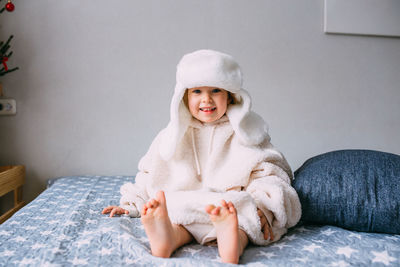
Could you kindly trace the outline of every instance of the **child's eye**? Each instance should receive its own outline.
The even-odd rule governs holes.
[[[212,93],[218,93],[222,91],[220,90],[222,89],[216,88],[212,90]]]
[[[196,89],[191,92],[195,94],[199,94],[202,92],[200,91],[202,90]]]

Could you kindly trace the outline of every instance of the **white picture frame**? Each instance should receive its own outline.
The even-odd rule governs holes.
[[[325,0],[324,13],[324,33],[341,34],[367,35],[376,36],[400,37],[400,0]]]

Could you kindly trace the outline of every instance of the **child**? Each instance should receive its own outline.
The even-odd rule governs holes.
[[[175,250],[194,239],[201,244],[210,244],[217,241],[219,254],[223,262],[237,263],[249,241],[259,245],[265,245],[277,240],[300,220],[301,208],[297,194],[291,186],[292,172],[284,156],[272,146],[263,119],[251,110],[251,98],[242,87],[242,75],[239,66],[231,56],[213,50],[199,50],[184,56],[177,67],[176,86],[170,109],[170,121],[167,127],[158,134],[146,154],[139,163],[139,172],[136,177],[135,184],[127,183],[121,187],[120,207],[111,206],[104,209],[102,214],[128,214],[133,217],[140,216],[150,243],[152,255],[162,257],[170,257]]]

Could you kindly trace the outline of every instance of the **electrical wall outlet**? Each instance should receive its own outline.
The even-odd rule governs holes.
[[[16,101],[13,99],[4,99],[0,98],[0,115],[15,115],[16,113]]]

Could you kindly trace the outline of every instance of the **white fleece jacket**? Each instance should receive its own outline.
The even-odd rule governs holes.
[[[292,172],[284,156],[273,147],[267,138],[259,146],[246,146],[240,143],[231,126],[227,117],[223,116],[220,120],[206,125],[193,118],[190,125],[171,160],[164,161],[160,155],[159,147],[161,138],[165,138],[165,130],[161,131],[151,145],[149,150],[139,163],[139,171],[135,180],[135,184],[127,183],[121,187],[121,194],[120,205],[129,211],[130,216],[139,217],[143,205],[150,199],[155,197],[157,191],[164,190],[166,195],[168,212],[172,223],[184,225],[196,223],[211,224],[209,217],[204,209],[207,204],[220,205],[221,198],[232,202],[237,209],[239,225],[247,234],[252,242],[259,245],[264,245],[277,240],[299,221],[301,214],[301,207],[296,191],[291,186]],[[274,235],[274,240],[264,240],[259,218],[257,214],[257,207],[263,211],[271,225]]]

